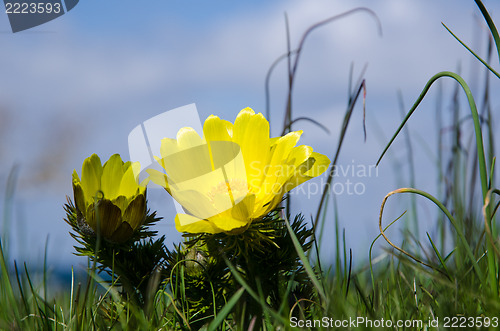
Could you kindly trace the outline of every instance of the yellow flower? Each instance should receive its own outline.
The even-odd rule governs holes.
[[[143,224],[146,214],[146,188],[137,183],[134,173],[139,173],[140,167],[139,163],[123,162],[119,154],[114,154],[102,167],[100,158],[95,153],[83,162],[81,181],[75,169],[73,173],[73,186],[75,203],[80,227],[88,225],[91,229],[110,241],[122,243],[130,239],[136,229]]]
[[[303,131],[291,132],[282,137],[269,138],[269,122],[260,114],[255,114],[251,108],[245,108],[238,115],[234,124],[212,115],[204,122],[202,139],[192,128],[183,128],[177,134],[177,139],[163,138],[161,145],[161,158],[156,159],[166,171],[166,175],[156,170],[147,169],[152,181],[164,187],[182,206],[187,213],[176,215],[175,222],[178,231],[192,233],[219,233],[238,234],[246,230],[251,223],[260,219],[278,206],[285,193],[304,182],[323,173],[329,165],[329,159],[324,155],[314,152],[312,148],[304,145],[295,147]]]

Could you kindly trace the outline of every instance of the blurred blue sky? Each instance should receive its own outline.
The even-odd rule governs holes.
[[[15,164],[19,165],[19,175],[11,217],[7,227],[10,233],[8,244],[12,258],[33,262],[41,260],[46,239],[50,264],[66,263],[85,264],[85,258],[75,258],[62,207],[66,195],[71,195],[71,172],[76,168],[79,172],[84,159],[96,152],[103,161],[116,152],[128,159],[127,136],[133,128],[145,120],[170,109],[196,102],[202,121],[211,114],[233,121],[240,109],[248,106],[265,113],[264,80],[268,69],[275,59],[286,51],[284,12],[289,18],[292,48],[296,47],[304,30],[316,22],[359,6],[371,8],[381,20],[383,35],[378,34],[376,20],[365,12],[357,13],[315,31],[306,42],[296,80],[293,103],[295,116],[310,116],[330,128],[330,136],[305,121],[293,127],[304,130],[302,142],[329,156],[333,156],[347,99],[349,70],[352,62],[356,79],[366,63],[367,142],[363,140],[361,107],[355,111],[340,159],[340,166],[372,166],[401,120],[396,91],[401,91],[407,110],[432,74],[445,70],[460,71],[476,93],[480,93],[485,71],[442,26],[442,21],[484,57],[486,50],[487,30],[473,0],[422,1],[418,0],[348,1],[333,0],[295,1],[141,1],[81,1],[72,11],[53,21],[30,30],[12,34],[6,14],[0,14],[0,184],[2,198],[8,174]],[[357,259],[365,261],[369,244],[378,233],[378,214],[381,202],[386,193],[400,186],[409,186],[403,139],[398,139],[374,176],[361,178],[335,178],[340,184],[349,179],[363,184],[366,190],[362,195],[338,194],[337,199],[341,228],[345,228],[348,246],[353,248]],[[436,153],[435,105],[438,88],[434,88],[410,122],[416,150],[418,188],[436,192],[436,172],[427,148]],[[284,62],[274,72],[271,82],[272,131],[274,135],[281,131],[287,84]],[[150,206],[166,219],[158,228],[172,243],[181,239],[173,224],[174,212],[172,203],[164,191],[152,190],[149,194]],[[317,208],[319,193],[309,197],[293,195],[294,208],[309,215]],[[432,234],[436,226],[430,222],[435,211],[428,204],[422,204],[422,227]],[[387,219],[404,211],[407,200],[397,199],[389,206]],[[447,82],[443,84],[443,109],[449,109],[453,85]],[[484,0],[493,17],[500,23],[500,2]],[[333,216],[330,212],[323,238],[333,237]],[[323,252],[327,260],[332,256],[333,246],[330,239]],[[493,110],[498,110],[498,98],[493,100]],[[500,86],[493,79],[493,91]]]

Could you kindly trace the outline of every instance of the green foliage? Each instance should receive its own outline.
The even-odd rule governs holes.
[[[197,329],[212,319],[224,306],[227,300],[239,291],[240,284],[231,272],[226,260],[236,268],[244,281],[268,304],[268,308],[277,310],[290,307],[300,299],[314,299],[310,280],[304,269],[285,224],[285,220],[279,216],[280,208],[251,224],[247,231],[237,235],[219,234],[201,234],[192,236],[182,245],[176,246],[174,250],[167,253],[165,272],[168,277],[165,282],[170,286],[175,301],[179,302],[178,311],[181,311],[191,328]],[[234,306],[233,324],[242,320],[247,326],[251,319],[262,314],[262,308],[258,302],[248,294],[243,293],[242,298]],[[311,229],[307,227],[302,216],[297,215],[291,225],[303,250],[308,251],[312,246],[313,234]]]
[[[111,277],[110,282],[117,286],[122,286],[124,295],[141,306],[146,304],[148,286],[150,279],[163,262],[164,236],[158,239],[153,239],[157,232],[151,231],[149,227],[162,219],[155,216],[156,212],[144,214],[145,221],[129,240],[124,243],[116,243],[105,239],[95,234],[80,216],[70,199],[68,199],[68,203],[64,207],[67,214],[65,221],[72,227],[71,235],[81,246],[75,246],[78,255],[88,256],[90,260],[95,263],[99,272],[105,272]]]

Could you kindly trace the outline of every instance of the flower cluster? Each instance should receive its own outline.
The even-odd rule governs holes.
[[[231,275],[231,265],[243,272],[252,287],[258,286],[257,279],[267,279],[271,285],[264,293],[276,299],[285,289],[278,289],[278,279],[292,275],[300,282],[297,294],[310,284],[300,274],[304,272],[283,218],[280,205],[286,193],[302,183],[323,173],[331,163],[327,157],[304,145],[296,146],[303,131],[294,131],[280,137],[270,138],[268,120],[246,107],[237,116],[234,124],[211,114],[204,123],[202,137],[191,128],[182,128],[177,134],[176,139],[164,138],[161,142],[160,155],[155,158],[164,171],[148,169],[149,178],[144,183],[151,181],[163,187],[186,211],[175,216],[176,229],[190,238],[170,251],[163,244],[163,237],[154,241],[155,232],[148,229],[158,218],[147,210],[146,185],[138,182],[139,163],[124,162],[117,153],[103,164],[96,154],[84,160],[80,177],[75,169],[73,176],[74,205],[70,199],[66,207],[67,221],[73,228],[72,235],[80,244],[76,252],[88,256],[100,264],[100,268],[121,281],[124,295],[144,305],[151,294],[146,292],[169,284],[174,294],[178,276],[182,278],[184,286],[192,285],[189,301],[199,316],[204,311],[209,314],[223,305],[227,296],[235,291],[235,281]],[[312,230],[305,226],[303,218],[299,216],[290,224],[304,251],[310,249],[313,238]],[[258,309],[251,309],[251,304],[247,310],[243,309],[243,320],[258,314]],[[155,286],[151,286],[151,278],[159,271],[161,276]],[[181,264],[186,266],[179,275]]]

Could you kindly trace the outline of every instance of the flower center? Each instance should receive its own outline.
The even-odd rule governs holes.
[[[238,179],[230,179],[226,182],[222,182],[211,188],[207,195],[212,203],[216,209],[220,212],[227,210],[233,207],[251,193],[251,189],[246,180]]]

